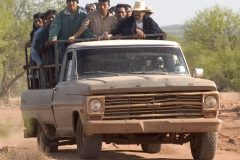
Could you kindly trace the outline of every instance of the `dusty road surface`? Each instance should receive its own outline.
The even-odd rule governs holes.
[[[12,99],[10,103],[7,103],[3,101],[0,101],[0,160],[28,160],[32,159],[37,160],[51,160],[55,159],[62,160],[75,160],[79,159],[77,153],[76,149],[76,145],[60,147],[59,152],[46,156],[41,153],[37,150],[37,146],[36,139],[24,139],[22,130],[23,126],[20,109],[19,108],[20,99]],[[223,124],[221,132],[219,135],[218,149],[215,156],[215,160],[240,160],[240,93],[221,93],[221,101],[222,99],[221,109],[219,117],[223,120]],[[148,154],[141,152],[141,147],[134,145],[123,145],[103,144],[102,153],[99,160],[141,160],[145,159],[150,160],[192,160],[189,144],[181,145],[162,145],[161,153],[153,154]]]

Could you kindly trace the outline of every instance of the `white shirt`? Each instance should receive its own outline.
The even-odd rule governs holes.
[[[136,28],[139,29],[143,30],[143,22],[141,21],[136,21]]]

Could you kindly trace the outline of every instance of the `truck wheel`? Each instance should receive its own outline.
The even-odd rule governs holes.
[[[194,160],[212,160],[214,157],[217,146],[218,133],[216,132],[210,132],[208,133],[195,133],[191,135],[190,145],[191,149],[192,157],[193,155]]]
[[[58,150],[58,145],[52,145],[51,143],[57,142],[57,140],[53,140],[48,138],[43,131],[42,129],[38,124],[37,133],[37,141],[39,150],[40,150],[45,153],[50,153],[57,152]]]
[[[99,156],[101,152],[102,142],[102,135],[94,135],[88,136],[84,134],[82,125],[80,119],[78,119],[78,121],[76,131],[76,140],[78,153],[81,159],[97,159]]]
[[[160,152],[161,148],[161,144],[141,144],[141,149],[142,147],[143,152],[150,153],[156,153]]]

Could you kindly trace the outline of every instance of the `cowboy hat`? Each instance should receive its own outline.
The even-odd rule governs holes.
[[[141,1],[136,1],[133,8],[133,11],[146,11],[145,6],[145,2]]]
[[[152,8],[148,6],[145,7],[147,13],[154,13],[152,10]]]

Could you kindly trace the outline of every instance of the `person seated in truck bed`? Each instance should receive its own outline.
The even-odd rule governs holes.
[[[115,32],[116,36],[117,35],[127,36],[134,35],[134,38],[140,39],[144,39],[145,38],[145,34],[153,34],[162,33],[163,35],[157,38],[164,39],[166,38],[165,33],[161,30],[156,22],[150,17],[145,16],[145,11],[146,11],[145,7],[145,3],[142,1],[136,1],[134,6],[133,9],[133,15],[130,17],[126,19],[120,24]]]
[[[70,37],[69,38],[70,41],[72,41],[83,34],[83,33],[86,29],[90,28],[93,33],[96,37],[100,37],[102,39],[109,39],[110,35],[111,36],[113,29],[114,31],[116,27],[118,22],[117,23],[117,18],[114,16],[109,12],[110,2],[109,0],[98,0],[98,10],[95,11],[88,14],[86,19],[83,22],[81,26],[77,32]]]

